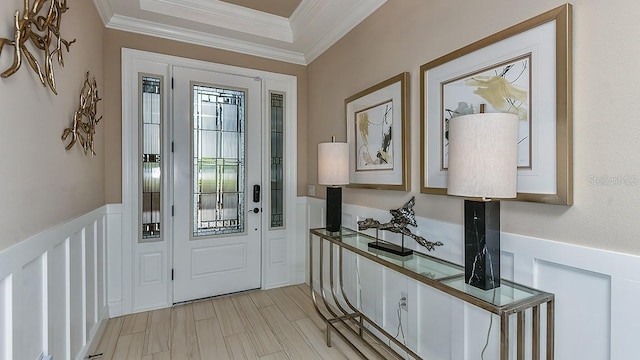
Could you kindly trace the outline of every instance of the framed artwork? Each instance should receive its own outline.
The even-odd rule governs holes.
[[[350,97],[345,100],[345,104],[347,131],[347,141],[349,145],[350,166],[349,170],[350,182],[348,186],[364,188],[408,191],[410,186],[408,165],[409,163],[408,106],[409,72],[404,72]]]
[[[453,117],[480,112],[481,105],[488,112],[504,112],[516,114],[519,119],[517,200],[556,204],[571,205],[573,201],[572,142],[572,8],[570,4],[566,4],[455,51],[421,66],[421,192],[431,194],[447,194],[448,142],[448,122]]]

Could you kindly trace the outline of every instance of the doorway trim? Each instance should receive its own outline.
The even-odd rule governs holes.
[[[164,218],[164,237],[159,242],[138,243],[138,73],[158,75],[164,78],[163,91],[166,95],[163,108],[165,123],[169,123],[172,110],[171,76],[173,65],[244,76],[257,77],[263,79],[261,94],[262,98],[263,130],[262,136],[263,162],[269,161],[270,151],[269,97],[272,92],[284,93],[287,98],[284,111],[285,127],[285,198],[285,227],[273,229],[266,225],[262,228],[262,289],[292,284],[297,281],[296,271],[298,247],[304,247],[304,242],[296,241],[297,217],[297,78],[294,76],[232,66],[143,51],[123,48],[122,53],[122,261],[122,306],[123,314],[138,312],[167,307],[173,303],[173,291],[171,279],[173,239],[168,235],[173,234],[171,214]],[[270,166],[264,166],[261,176],[265,195],[263,222],[267,224],[268,210],[267,186],[270,182]],[[172,189],[165,189],[163,205],[170,207],[173,198]],[[165,131],[164,141],[171,141],[173,136],[170,131]],[[171,177],[172,165],[166,164],[164,170]]]

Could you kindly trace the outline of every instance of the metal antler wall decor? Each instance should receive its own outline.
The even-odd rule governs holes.
[[[68,53],[71,44],[77,40],[68,41],[62,38],[60,33],[61,17],[68,9],[66,0],[36,0],[31,8],[28,0],[24,0],[24,6],[23,15],[17,10],[14,17],[15,29],[14,39],[0,38],[0,55],[5,45],[9,45],[15,48],[13,64],[0,75],[4,78],[11,76],[21,68],[23,56],[38,75],[42,84],[49,87],[57,95],[53,65],[53,58],[57,58],[59,65],[64,66],[62,46],[64,45]],[[36,57],[28,48],[29,43],[44,54],[44,70],[40,65]],[[51,3],[47,9],[44,7],[47,2]]]
[[[95,127],[102,118],[102,116],[97,118],[97,104],[101,99],[98,95],[97,83],[94,77],[90,79],[90,73],[87,72],[83,87],[80,96],[80,103],[78,109],[74,114],[72,127],[65,129],[61,137],[63,142],[70,136],[72,136],[65,150],[69,150],[74,146],[76,142],[80,143],[86,156],[90,152],[92,156],[96,155],[94,148],[94,141]]]

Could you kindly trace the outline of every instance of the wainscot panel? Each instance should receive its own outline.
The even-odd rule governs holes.
[[[50,355],[55,359],[84,359],[90,352],[93,340],[98,339],[107,318],[105,269],[106,255],[107,205],[43,232],[0,252],[0,360],[11,360],[18,359],[35,360]]]

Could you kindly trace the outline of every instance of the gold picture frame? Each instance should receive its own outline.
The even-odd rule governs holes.
[[[408,126],[409,72],[404,72],[362,91],[350,97],[345,100],[345,111],[347,130],[347,142],[349,146],[349,187],[360,188],[408,191],[410,187],[410,147]]]
[[[431,61],[420,67],[421,127],[421,177],[420,192],[428,194],[447,195],[446,144],[448,119],[453,116],[478,112],[479,102],[488,102],[493,112],[508,112],[519,113],[522,121],[520,141],[526,142],[519,150],[529,153],[518,155],[523,160],[518,169],[518,193],[515,200],[553,204],[573,205],[573,122],[572,75],[572,4],[565,4]],[[501,82],[502,88],[515,84],[516,80],[523,82],[512,89],[521,96],[504,95],[497,101],[487,93],[495,80]],[[504,75],[511,71],[511,79]]]

